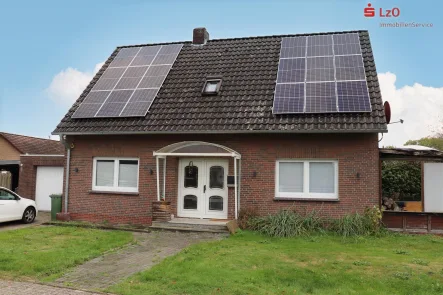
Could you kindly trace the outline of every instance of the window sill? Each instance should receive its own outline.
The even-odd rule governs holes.
[[[273,201],[303,201],[326,202],[339,202],[339,198],[312,198],[294,197],[274,197]]]
[[[102,194],[119,195],[126,195],[133,196],[137,196],[140,194],[137,192],[130,192],[112,191],[104,191],[92,190],[88,192],[90,193],[88,194]]]

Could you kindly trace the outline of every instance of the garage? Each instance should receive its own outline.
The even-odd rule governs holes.
[[[37,206],[38,210],[43,211],[51,211],[51,199],[49,196],[52,194],[61,194],[63,190],[63,167],[51,166],[37,166],[36,181],[36,186],[35,199]]]

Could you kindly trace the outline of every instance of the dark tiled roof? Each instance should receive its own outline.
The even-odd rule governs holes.
[[[58,141],[27,136],[0,132],[0,136],[2,136],[22,154],[31,154],[54,155],[64,155],[64,146]]]
[[[108,118],[76,119],[70,118],[122,46],[117,48],[59,124],[53,133],[142,133],[157,132],[161,133],[204,132],[386,132],[387,128],[376,70],[368,33],[367,31],[352,31],[359,33],[372,105],[372,113],[354,113],[273,115],[272,110],[274,93],[278,68],[281,38],[286,36],[275,36],[212,40],[203,46],[194,46],[189,42],[179,42],[185,44],[146,117],[138,118]],[[216,96],[202,96],[201,92],[206,76],[224,76],[220,93]]]

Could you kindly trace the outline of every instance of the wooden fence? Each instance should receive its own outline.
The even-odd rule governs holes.
[[[0,186],[3,187],[10,189],[11,189],[12,174],[8,171],[0,171]]]

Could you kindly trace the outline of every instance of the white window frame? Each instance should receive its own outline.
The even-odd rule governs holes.
[[[323,200],[338,200],[338,160],[320,159],[282,159],[276,161],[275,176],[275,199],[301,199],[314,200],[318,199]],[[309,163],[314,163],[312,162],[333,163],[334,165],[334,193],[310,193],[309,190]],[[303,192],[279,192],[279,163],[303,163]]]
[[[93,157],[93,168],[92,191],[100,191],[121,192],[125,192],[138,193],[139,181],[139,175],[140,163],[139,158],[114,157],[113,157]],[[126,161],[124,160],[137,161],[137,186],[133,188],[134,187],[118,187],[119,175],[119,171],[120,161]],[[96,177],[97,161],[101,160],[114,160],[114,186],[96,186]],[[118,164],[115,163],[118,162]]]

